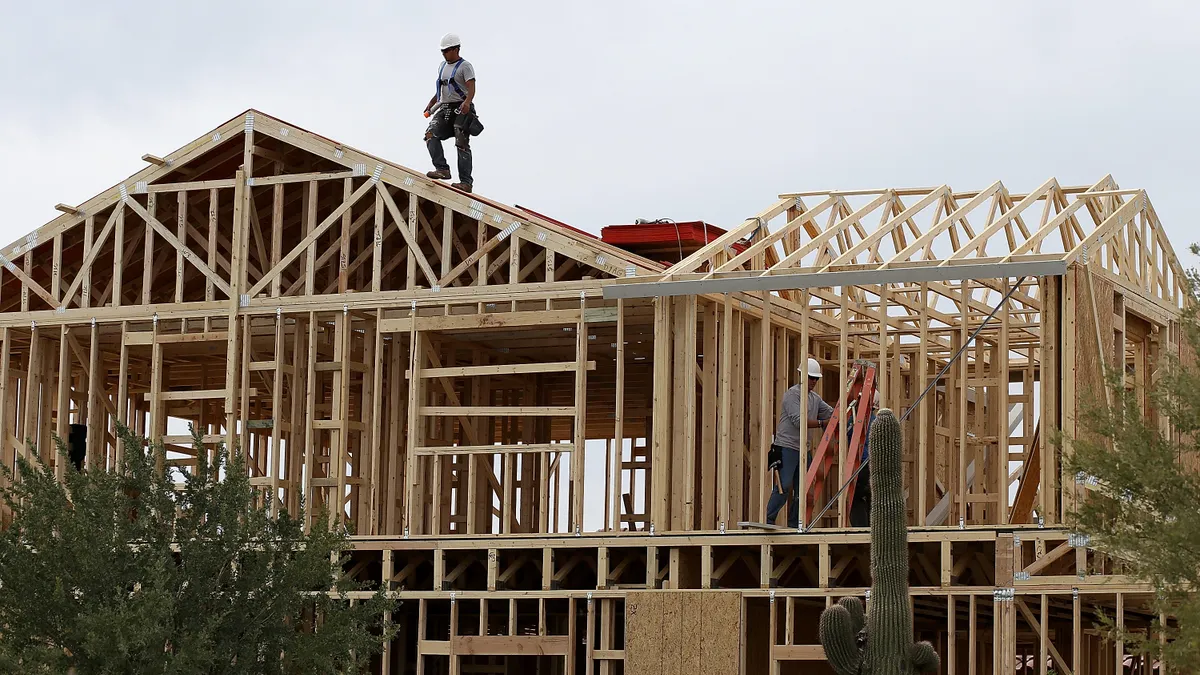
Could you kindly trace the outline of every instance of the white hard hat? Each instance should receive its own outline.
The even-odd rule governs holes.
[[[440,45],[440,49],[444,50],[453,47],[457,47],[461,46],[461,41],[458,35],[453,33],[447,33],[441,38]]]
[[[807,373],[809,378],[822,378],[822,371],[820,365],[816,359],[810,357],[807,361]],[[802,372],[804,370],[797,368]]]

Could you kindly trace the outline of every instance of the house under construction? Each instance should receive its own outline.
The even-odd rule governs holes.
[[[209,449],[223,442],[246,453],[262,498],[274,510],[323,505],[355,531],[350,573],[389,589],[401,629],[376,666],[389,675],[453,673],[830,673],[817,640],[818,614],[841,595],[862,595],[870,584],[868,530],[849,527],[846,479],[859,464],[845,414],[800,485],[802,529],[761,529],[772,481],[765,462],[782,396],[811,354],[824,368],[819,393],[834,405],[870,376],[885,405],[903,415],[912,597],[916,637],[933,642],[948,674],[1150,673],[1158,667],[1099,637],[1092,610],[1101,606],[1132,631],[1149,626],[1148,588],[1064,528],[1064,515],[1089,491],[1088,478],[1063,474],[1061,449],[1045,441],[1057,430],[1074,435],[1082,402],[1104,395],[1103,372],[1119,372],[1143,400],[1164,354],[1179,354],[1185,277],[1145,192],[1104,177],[1092,185],[1068,186],[1051,179],[1027,193],[1012,193],[1001,181],[970,192],[941,187],[788,193],[733,228],[670,221],[606,228],[598,238],[533,211],[465,194],[400,166],[251,110],[166,155],[144,155],[145,168],[2,250],[0,277],[0,441],[5,465],[34,454],[64,472],[51,439],[86,436],[86,466],[111,469],[121,461],[118,422],[167,445],[175,472],[195,464],[189,422]]]

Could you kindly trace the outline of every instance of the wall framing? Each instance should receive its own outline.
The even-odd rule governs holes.
[[[398,166],[251,110],[211,131],[3,249],[0,263],[0,462],[35,456],[63,471],[52,442],[75,424],[87,428],[89,468],[118,466],[117,422],[168,445],[167,468],[186,472],[197,458],[182,425],[194,424],[207,452],[223,442],[245,453],[262,500],[273,509],[295,509],[302,498],[355,528],[351,571],[403,600],[393,616],[405,627],[377,664],[384,673],[526,672],[531,663],[548,672],[793,672],[797,663],[819,659],[814,618],[833,599],[865,588],[866,533],[846,527],[847,504],[837,502],[806,534],[738,530],[741,520],[762,520],[769,484],[763,467],[778,401],[809,353],[823,363],[825,400],[845,389],[849,361],[877,362],[884,405],[904,411],[933,386],[904,424],[917,630],[939,647],[950,673],[1123,672],[1121,646],[1103,645],[1087,624],[1089,607],[1106,606],[1130,626],[1148,626],[1147,588],[1122,576],[1120,564],[1071,542],[1062,517],[1089,487],[1062,472],[1060,451],[1042,443],[1051,428],[1075,435],[1079,400],[1097,394],[1104,368],[1125,368],[1128,386],[1144,392],[1162,355],[1179,352],[1183,274],[1144,191],[1120,189],[1110,176],[1090,186],[1063,186],[1053,179],[1022,195],[997,182],[977,193],[938,188],[791,193],[674,265],[648,260],[525,210],[459,192]],[[689,642],[714,615],[738,622],[722,640]],[[677,283],[696,290],[636,296],[628,289]],[[804,498],[824,506],[839,484],[831,479],[817,495],[805,481]],[[972,342],[967,340],[1015,283],[1016,290]],[[960,347],[964,357],[933,381]],[[847,461],[842,441],[834,477]]]

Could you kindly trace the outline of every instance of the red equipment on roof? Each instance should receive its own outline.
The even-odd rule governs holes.
[[[723,229],[701,221],[673,222],[668,221],[639,224],[613,225],[601,229],[601,240],[645,257],[666,262],[677,262],[725,233]],[[735,244],[734,249],[740,251],[745,249],[744,245]]]

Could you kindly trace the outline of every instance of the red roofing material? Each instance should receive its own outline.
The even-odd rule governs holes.
[[[691,243],[703,245],[725,233],[726,231],[713,225],[707,225],[701,220],[675,223],[668,222],[662,223],[632,224],[607,226],[601,229],[601,240],[619,246],[645,244]]]

